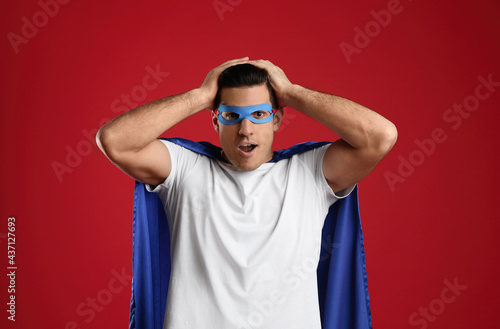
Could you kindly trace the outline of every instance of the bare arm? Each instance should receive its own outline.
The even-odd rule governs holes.
[[[341,138],[329,147],[324,157],[323,166],[324,175],[333,191],[337,192],[355,184],[371,172],[383,157],[391,150],[397,139],[397,130],[393,123],[371,110],[348,99],[311,90],[291,83],[281,69],[268,61],[251,61],[250,63],[265,69],[269,72],[271,83],[275,92],[280,106],[289,106],[320,122],[331,130]]]
[[[221,72],[229,66],[245,62],[247,57],[226,62],[210,71],[202,85],[198,88],[181,94],[160,99],[131,110],[119,116],[101,128],[97,134],[96,139],[100,148],[111,161],[127,174],[136,180],[153,185],[157,185],[166,179],[170,173],[171,167],[171,162],[168,150],[157,138],[163,133],[184,119],[204,109],[211,109],[217,90],[217,79]]]

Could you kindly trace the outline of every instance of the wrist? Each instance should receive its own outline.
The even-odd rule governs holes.
[[[192,100],[193,107],[195,107],[197,111],[200,111],[206,109],[211,109],[213,105],[213,99],[208,92],[201,88],[196,88],[190,91],[190,97]]]
[[[280,103],[284,104],[281,106],[288,106],[293,108],[296,103],[301,91],[299,91],[303,88],[299,85],[294,84],[290,84],[287,88],[279,97]]]
[[[216,95],[209,91],[204,88],[199,87],[199,88],[194,89],[192,90],[193,94],[193,97],[197,100],[197,104],[199,104],[200,110],[207,109],[211,110],[212,108],[213,110],[213,104],[215,96]]]

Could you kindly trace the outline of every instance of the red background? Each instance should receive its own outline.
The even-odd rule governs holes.
[[[16,217],[16,322],[7,321],[7,276],[0,275],[1,328],[71,328],[73,321],[80,328],[127,328],[130,291],[133,181],[108,162],[85,135],[117,115],[112,102],[130,108],[120,101],[122,96],[134,92],[139,104],[180,92],[199,86],[210,69],[229,59],[246,56],[268,59],[283,68],[293,83],[350,98],[386,116],[398,126],[399,140],[389,156],[360,185],[360,203],[364,231],[370,295],[374,328],[492,328],[500,321],[498,246],[498,131],[500,86],[479,90],[487,99],[472,103],[479,76],[500,82],[499,3],[493,0],[463,1],[402,0],[393,8],[395,1],[301,1],[219,0],[227,6],[220,17],[212,1],[74,1],[49,7],[53,17],[40,13],[43,9],[37,1],[16,1],[2,4],[1,41],[1,142],[0,273],[7,272],[7,218]],[[277,134],[275,148],[283,148],[306,140],[336,140],[327,129],[289,108],[283,129]],[[169,135],[218,142],[205,111],[176,126]],[[459,121],[446,122],[443,115],[466,98],[477,108]],[[164,72],[156,88],[140,94],[148,66]],[[343,42],[355,47],[356,26],[363,31],[368,24],[370,40],[357,38],[359,49],[346,58],[340,46]],[[388,4],[396,13],[380,27],[370,11],[387,10]],[[429,140],[436,129],[441,132],[440,143],[428,144],[427,154],[420,151],[416,141]],[[456,293],[446,288],[445,280],[462,286]],[[428,319],[418,314],[420,307],[430,309]],[[67,169],[56,175],[55,165]],[[414,169],[400,167],[406,160]],[[35,20],[35,30],[26,27]],[[120,282],[115,273],[123,273]]]

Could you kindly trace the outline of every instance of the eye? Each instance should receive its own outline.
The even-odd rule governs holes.
[[[222,117],[226,120],[231,121],[235,120],[239,118],[239,114],[238,114],[234,112],[222,112]]]
[[[270,113],[266,111],[256,111],[252,113],[252,116],[257,119],[264,119],[268,117],[269,117]]]

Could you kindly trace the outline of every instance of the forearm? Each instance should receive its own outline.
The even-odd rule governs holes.
[[[108,156],[114,153],[127,152],[138,152],[157,138],[166,131],[176,124],[188,117],[202,110],[207,107],[207,99],[198,88],[181,94],[160,99],[149,103],[129,111],[116,118],[101,128],[98,133],[97,138],[100,147]]]
[[[385,150],[388,152],[393,145],[397,134],[395,126],[388,120],[375,112],[359,104],[344,98],[315,91],[294,84],[288,91],[286,99],[286,104],[323,124],[351,146],[356,149],[368,148]]]

